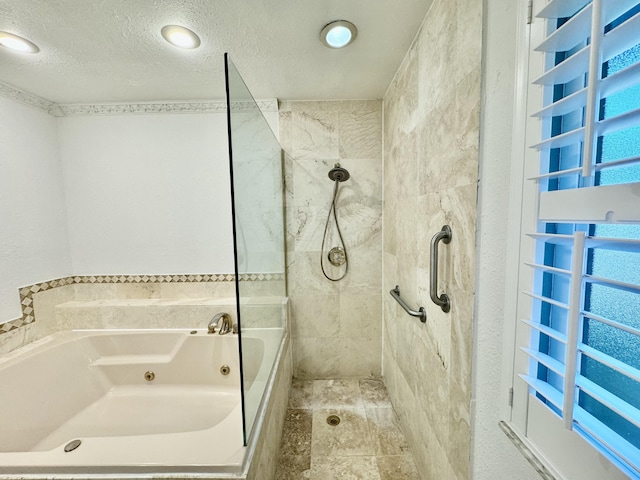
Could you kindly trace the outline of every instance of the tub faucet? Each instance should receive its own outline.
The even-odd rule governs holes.
[[[217,313],[209,322],[208,325],[208,334],[214,334],[219,323],[221,323],[218,333],[221,335],[227,334],[231,332],[232,328],[231,316],[227,313]]]

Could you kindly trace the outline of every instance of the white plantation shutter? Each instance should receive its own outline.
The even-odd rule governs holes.
[[[575,432],[627,476],[640,479],[640,2],[624,0],[553,0],[534,3],[534,25],[540,38],[533,48],[530,65],[530,89],[536,101],[529,103],[530,126],[526,129],[530,148],[526,160],[537,173],[526,176],[534,188],[524,188],[524,202],[534,206],[523,210],[521,253],[521,293],[518,303],[520,330],[526,332],[527,343],[519,347],[526,360],[517,375],[526,386],[525,425],[537,420],[539,404],[552,414],[554,426]],[[535,444],[544,457],[545,445]],[[563,453],[549,452],[548,459]]]

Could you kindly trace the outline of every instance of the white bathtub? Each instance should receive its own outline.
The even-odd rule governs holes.
[[[29,474],[74,475],[90,473],[107,474],[190,473],[207,472],[211,478],[218,478],[217,474],[240,475],[247,448],[243,446],[242,421],[237,335],[209,335],[202,330],[77,330],[58,333],[27,346],[0,359],[0,476]],[[245,334],[243,339],[244,348],[262,354],[279,349],[278,331],[271,335],[277,343],[266,347],[261,339]],[[257,358],[245,366],[245,387],[250,395],[251,379],[261,380],[263,365]],[[67,452],[64,447],[75,439],[82,441],[76,449]],[[230,368],[229,375],[223,375],[220,370],[224,364]],[[154,379],[149,381],[147,372],[153,372]]]

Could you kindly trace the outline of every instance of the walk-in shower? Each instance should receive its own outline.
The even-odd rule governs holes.
[[[339,183],[346,181],[350,178],[350,173],[337,162],[327,175],[334,183],[333,194],[324,230],[321,251],[320,265],[324,276],[329,280],[334,282],[341,280],[347,275],[349,266],[347,250],[339,224],[337,209],[336,205],[339,193]],[[333,240],[339,244],[332,246],[328,252],[325,251],[325,245],[331,245],[331,240],[327,240],[331,237],[331,218],[337,235]],[[326,265],[327,260],[333,268]]]

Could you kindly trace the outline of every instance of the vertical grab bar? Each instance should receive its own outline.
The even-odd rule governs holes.
[[[431,266],[430,277],[430,295],[431,299],[436,305],[440,306],[443,312],[450,312],[450,301],[448,295],[444,293],[438,296],[437,292],[438,276],[438,243],[442,240],[445,244],[449,244],[451,240],[452,234],[451,228],[447,225],[445,225],[440,232],[436,233],[433,237],[430,244],[430,262]]]

